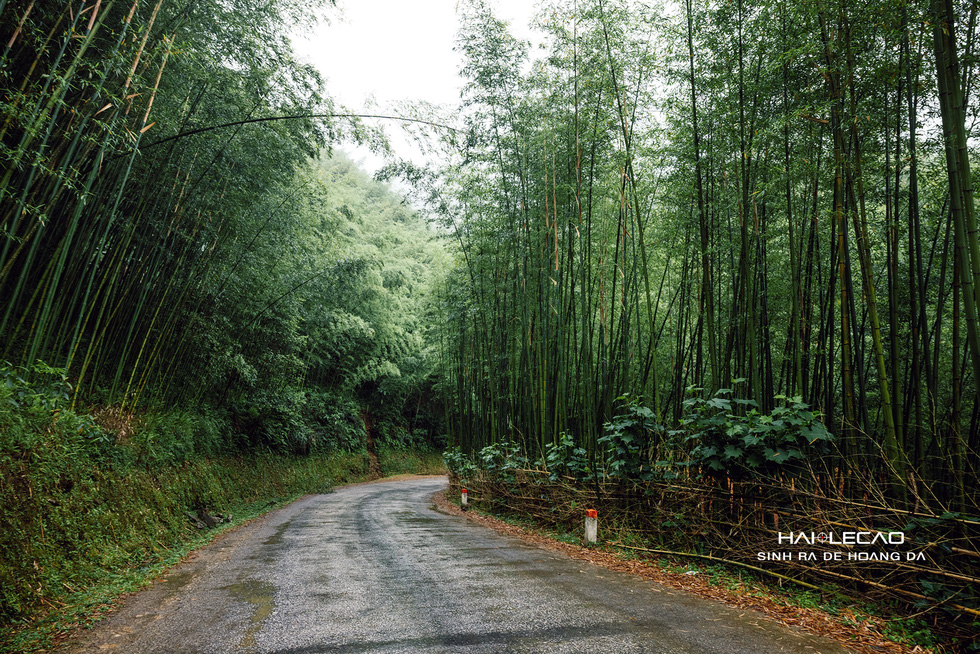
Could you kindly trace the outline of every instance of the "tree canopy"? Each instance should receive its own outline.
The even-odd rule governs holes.
[[[155,405],[202,406],[228,412],[235,429],[252,443],[300,450],[353,436],[358,394],[387,393],[396,411],[427,382],[433,359],[422,318],[444,255],[437,236],[405,202],[330,149],[342,138],[376,141],[378,134],[353,118],[329,119],[342,112],[325,93],[319,72],[293,58],[288,33],[314,22],[328,3],[159,2],[0,2],[5,25],[13,25],[2,58],[3,175],[0,200],[0,324],[2,360],[27,375],[42,361],[72,383],[72,404],[105,407],[122,416]]]

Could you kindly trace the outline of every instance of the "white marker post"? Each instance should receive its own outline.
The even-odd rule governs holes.
[[[595,544],[597,541],[597,511],[593,509],[586,510],[585,527],[586,542],[589,544]]]
[[[468,505],[467,489],[462,487],[461,492],[461,506],[465,509]]]

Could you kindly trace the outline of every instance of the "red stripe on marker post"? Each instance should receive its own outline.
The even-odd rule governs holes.
[[[461,491],[461,506],[465,508],[468,504],[467,488],[462,488]]]
[[[585,539],[588,544],[595,544],[597,541],[597,511],[593,509],[588,509],[586,512],[585,525]]]

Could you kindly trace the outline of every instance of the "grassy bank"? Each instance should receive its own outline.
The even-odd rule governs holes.
[[[39,366],[30,371],[0,363],[0,652],[27,652],[46,647],[57,634],[95,618],[121,594],[134,590],[220,532],[304,494],[326,492],[336,485],[366,480],[371,475],[364,428],[355,418],[340,425],[310,424],[321,431],[317,448],[275,449],[255,439],[254,426],[240,415],[211,408],[126,411],[97,404],[75,411],[64,372]],[[441,459],[422,442],[405,444],[377,442],[378,467],[383,475],[445,472]]]
[[[4,457],[0,493],[0,547],[4,553],[0,572],[3,625],[0,629],[0,651],[28,651],[42,646],[58,631],[87,620],[120,593],[131,591],[194,548],[207,542],[222,530],[256,516],[302,494],[328,491],[333,485],[363,480],[367,475],[367,456],[341,452],[303,457],[271,455],[200,457],[175,465],[148,468],[140,466],[93,466],[88,457],[72,458],[34,448],[33,456]],[[232,519],[211,530],[197,529],[187,513],[232,514]]]
[[[402,474],[446,474],[447,471],[442,457],[442,453],[436,450],[421,448],[395,448],[385,445],[380,445],[378,452],[380,474],[385,477]]]
[[[122,593],[131,592],[222,531],[279,506],[302,494],[328,492],[333,486],[365,480],[370,476],[368,453],[336,447],[304,456],[244,449],[229,421],[204,413],[176,411],[120,421],[107,412],[76,413],[34,389],[18,394],[19,387],[0,383],[0,652],[27,652],[46,647],[61,632],[94,619]],[[377,454],[382,474],[445,472],[439,455],[420,448],[380,446]],[[200,528],[206,514],[221,519],[213,529]]]

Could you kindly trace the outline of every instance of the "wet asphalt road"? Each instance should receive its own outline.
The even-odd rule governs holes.
[[[771,622],[764,617],[535,548],[459,518],[436,511],[429,497],[446,486],[443,477],[343,487],[331,494],[307,497],[225,536],[143,592],[128,598],[117,613],[70,644],[69,652],[180,653],[241,652],[299,654],[326,652],[497,652],[696,653],[845,652],[838,645]]]

